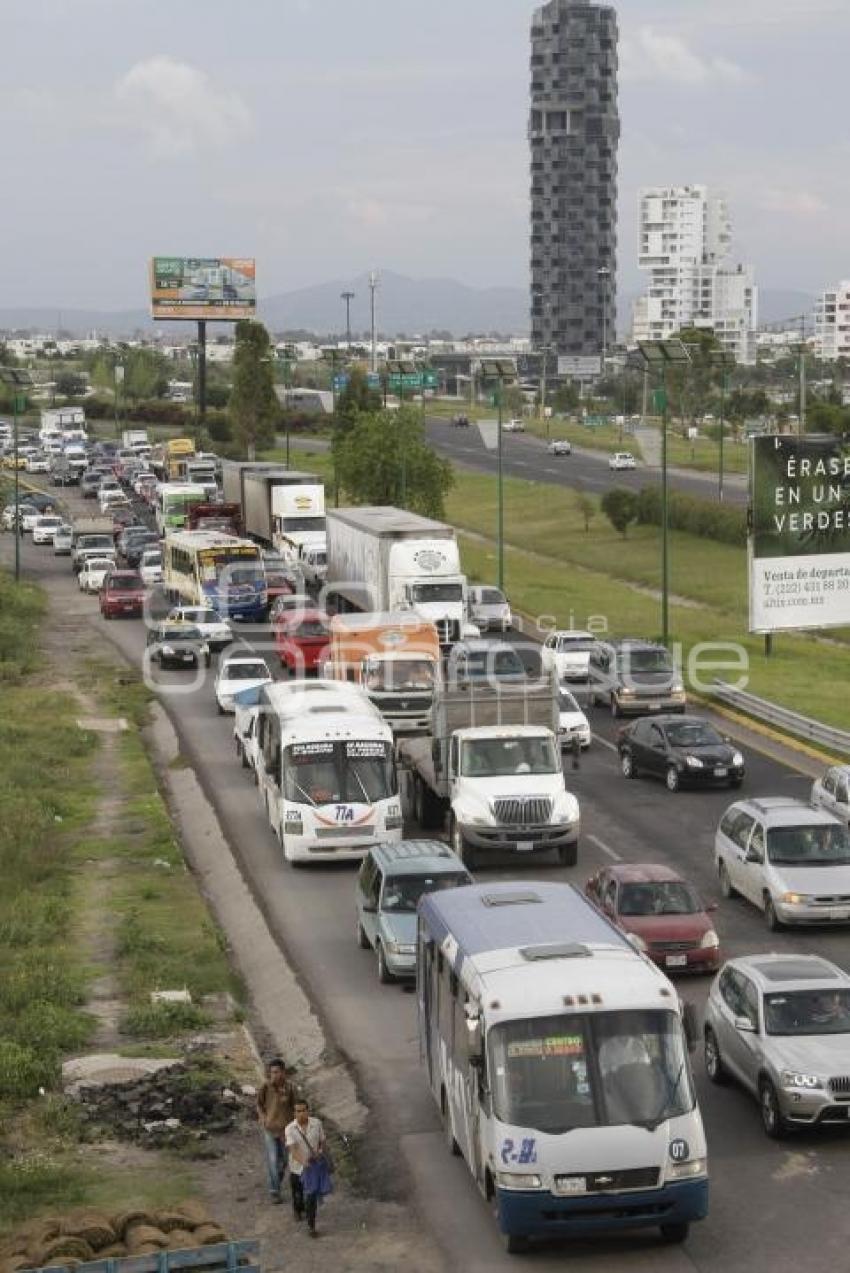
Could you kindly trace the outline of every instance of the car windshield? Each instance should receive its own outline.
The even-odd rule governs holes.
[[[525,673],[521,660],[512,648],[471,650],[465,651],[455,664],[455,675],[460,679],[483,681],[491,678],[524,677]]]
[[[345,802],[370,804],[397,794],[397,782],[391,744],[378,741],[322,741],[291,745],[285,749],[284,778],[283,785],[286,799],[296,803],[316,806]]]
[[[573,695],[566,691],[559,691],[559,708],[562,713],[579,713],[581,710],[576,700]]]
[[[502,605],[506,604],[506,599],[498,589],[492,588],[483,588],[480,594],[480,603],[486,605]]]
[[[767,830],[767,855],[770,862],[777,865],[818,866],[850,865],[850,835],[847,828],[837,823],[778,827]]]
[[[142,586],[142,582],[139,576],[135,575],[115,575],[110,580],[110,589],[117,591],[126,591],[137,590]]]
[[[163,629],[161,639],[168,642],[179,641],[201,641],[201,634],[197,628],[186,626],[170,627]]]
[[[424,894],[439,891],[471,883],[471,878],[464,873],[455,872],[432,875],[405,875],[391,877],[385,881],[381,897],[380,907],[382,911],[396,913],[415,913],[420,897]]]
[[[460,602],[463,598],[462,585],[458,583],[446,583],[432,582],[415,585],[412,590],[412,598],[415,603],[422,604],[448,602]]]
[[[191,610],[187,609],[183,611],[184,618],[193,623],[202,623],[211,624],[220,622],[220,618],[218,613],[215,609],[209,608],[195,608]]]
[[[624,1011],[577,1015],[561,1015],[500,1023],[489,1031],[490,1080],[496,1116],[504,1123],[556,1135],[578,1128],[631,1125],[653,1128],[668,1119],[684,1115],[695,1106],[682,1028],[676,1013],[662,1010]]]
[[[540,736],[501,737],[467,740],[462,743],[461,774],[467,777],[498,777],[525,774],[555,774],[561,770],[553,739],[540,734]]]
[[[636,649],[620,655],[619,665],[624,674],[635,673],[661,673],[672,674],[673,668],[671,656],[665,649]]]
[[[693,914],[704,909],[689,886],[683,881],[648,881],[637,883],[627,883],[622,885],[620,892],[619,913],[624,916],[653,916]]]
[[[593,648],[594,643],[592,638],[563,635],[558,638],[557,647],[557,653],[589,653]]]
[[[115,564],[113,558],[99,557],[92,557],[87,560],[85,567],[89,572],[107,570],[113,568]]]
[[[718,732],[710,724],[701,722],[679,722],[666,726],[666,732],[669,743],[675,747],[687,748],[703,746],[712,746],[723,745],[724,740]]]
[[[252,680],[270,677],[267,666],[261,661],[255,662],[233,662],[226,664],[222,672],[222,678],[229,681]]]
[[[850,1034],[850,989],[821,989],[813,990],[770,993],[764,996],[764,1015],[766,1032],[771,1035],[795,1035]]]
[[[432,690],[435,677],[435,665],[425,658],[411,658],[384,661],[371,659],[367,661],[365,673],[365,689],[372,692],[412,690]]]
[[[158,551],[154,552],[145,552],[142,557],[142,565],[145,567],[161,566],[162,562],[161,553]]]

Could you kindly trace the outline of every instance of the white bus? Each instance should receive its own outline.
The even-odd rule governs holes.
[[[222,617],[258,621],[265,617],[268,601],[265,574],[259,548],[253,542],[218,531],[198,530],[166,534],[163,546],[163,589],[171,599],[191,605],[207,605],[217,610]]]
[[[263,686],[257,743],[259,789],[273,830],[279,838],[286,861],[297,863],[361,859],[373,845],[399,842],[403,828],[392,730],[358,687],[330,681],[317,680]]]
[[[534,1236],[569,1237],[657,1225],[666,1242],[684,1241],[690,1223],[707,1215],[708,1187],[705,1138],[687,1051],[696,1042],[696,1020],[665,976],[570,884],[513,882],[479,884],[425,896],[420,903],[417,951],[417,983],[421,1050],[451,1149],[462,1154],[484,1196],[493,1202],[509,1253],[520,1252]]]

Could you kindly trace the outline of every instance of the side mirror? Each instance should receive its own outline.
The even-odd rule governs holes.
[[[752,1021],[747,1016],[736,1016],[734,1020],[734,1025],[736,1030],[743,1033],[756,1033],[756,1028]]]
[[[692,1003],[686,1001],[683,1005],[683,1023],[686,1040],[689,1052],[693,1052],[696,1048],[699,1037],[699,1032],[696,1006]]]

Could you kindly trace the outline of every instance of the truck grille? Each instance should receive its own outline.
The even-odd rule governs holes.
[[[605,1193],[624,1190],[655,1188],[658,1184],[659,1171],[657,1167],[624,1169],[575,1175],[555,1175],[555,1192],[562,1195],[569,1195],[577,1193]]]
[[[393,715],[416,715],[429,711],[433,700],[430,695],[415,694],[411,693],[410,695],[396,694],[383,696],[375,700],[376,704],[384,714]]]
[[[520,798],[500,799],[493,802],[494,816],[500,824],[514,826],[530,826],[550,823],[552,813],[552,800],[545,797],[518,797]]]
[[[850,1075],[831,1077],[828,1084],[830,1093],[834,1096],[844,1099],[850,1099]]]

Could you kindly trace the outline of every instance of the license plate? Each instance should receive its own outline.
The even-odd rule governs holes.
[[[585,1177],[567,1177],[557,1179],[557,1192],[564,1195],[579,1194],[583,1194],[587,1192],[587,1183]]]
[[[649,711],[660,711],[662,705],[658,702],[652,702],[648,704]]]
[[[667,967],[683,967],[687,966],[687,955],[667,955],[665,959],[665,963]]]
[[[830,919],[838,921],[845,921],[850,920],[850,910],[843,909],[841,910],[830,910]]]
[[[519,852],[528,852],[533,851],[534,846],[533,842],[525,841],[518,842],[516,847]]]
[[[719,778],[725,778],[728,774],[728,769],[725,767],[716,767],[714,771],[714,775]]]

